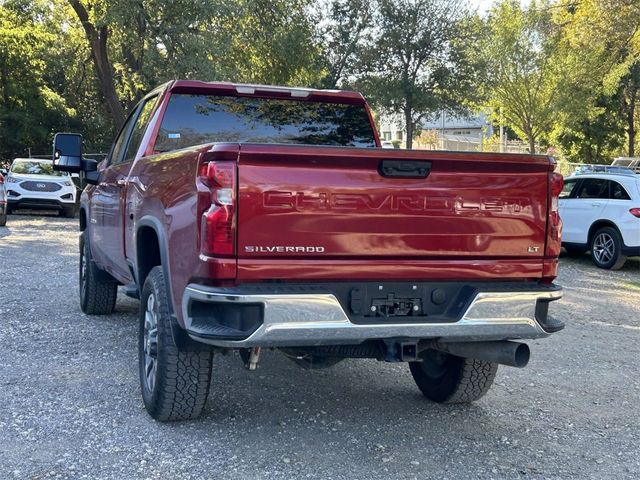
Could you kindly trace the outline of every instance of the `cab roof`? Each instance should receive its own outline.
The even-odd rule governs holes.
[[[234,83],[226,82],[209,82],[190,80],[175,80],[168,84],[167,90],[174,93],[212,94],[234,96],[253,96],[261,98],[273,98],[318,101],[338,103],[365,104],[365,98],[359,93],[354,91],[317,89],[297,87]]]

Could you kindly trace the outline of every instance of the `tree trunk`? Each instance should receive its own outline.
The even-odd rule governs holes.
[[[405,142],[406,146],[406,149],[412,149],[414,129],[412,119],[412,110],[411,106],[407,105],[404,109],[405,120],[406,130],[406,138]]]
[[[635,110],[637,95],[637,87],[633,83],[633,76],[631,82],[628,108],[627,115],[627,119],[628,127],[627,125],[628,141],[628,157],[635,157],[635,139],[636,135],[635,122]]]
[[[536,152],[535,139],[536,138],[532,136],[534,135],[528,134],[529,150],[529,151],[531,154],[535,154]]]
[[[125,118],[124,110],[120,102],[116,91],[112,65],[109,60],[107,42],[109,34],[107,25],[102,26],[98,29],[91,22],[87,11],[79,0],[68,0],[70,4],[76,13],[83,27],[89,44],[101,91],[105,99],[115,127],[119,129],[124,122]]]

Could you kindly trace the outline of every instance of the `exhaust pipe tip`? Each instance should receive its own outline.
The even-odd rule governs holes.
[[[454,355],[466,358],[473,358],[487,362],[500,364],[519,368],[523,368],[528,364],[530,356],[530,350],[527,344],[510,341],[489,341],[487,342],[458,342],[446,343],[436,342],[433,348]]]
[[[514,362],[513,366],[518,368],[522,368],[526,367],[529,361],[530,357],[530,350],[527,344],[523,343],[519,343],[515,350],[513,358],[514,358]]]

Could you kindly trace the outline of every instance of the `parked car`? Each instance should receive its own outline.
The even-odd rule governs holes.
[[[55,169],[82,173],[89,185],[82,194],[80,210],[80,306],[86,314],[110,314],[114,309],[118,284],[124,285],[126,294],[140,299],[138,347],[141,390],[147,412],[160,421],[194,418],[203,410],[209,391],[213,354],[237,350],[249,370],[257,367],[263,347],[277,349],[303,368],[324,368],[346,358],[371,358],[392,362],[407,362],[416,384],[426,397],[440,403],[472,402],[488,392],[500,364],[522,367],[529,361],[528,345],[511,340],[542,338],[565,326],[547,314],[550,302],[561,298],[561,288],[553,283],[557,273],[561,228],[556,199],[562,187],[562,176],[553,172],[556,162],[548,156],[382,149],[367,103],[359,93],[177,80],[152,91],[135,107],[119,133],[105,162],[83,159],[79,135],[57,134],[54,143]]]
[[[0,226],[5,226],[7,219],[7,195],[4,178],[3,174],[0,171]]]
[[[73,218],[77,213],[76,199],[77,195],[77,190],[68,172],[55,171],[51,160],[47,160],[28,158],[17,158],[12,163],[5,181],[6,185],[8,198],[7,213],[20,208],[33,209],[52,209],[67,217]]]
[[[559,198],[559,210],[563,222],[562,245],[569,254],[583,254],[589,251],[594,264],[600,268],[616,270],[622,267],[628,256],[640,256],[640,176],[631,170],[620,167],[598,166],[584,166],[571,176],[565,179],[564,186]]]

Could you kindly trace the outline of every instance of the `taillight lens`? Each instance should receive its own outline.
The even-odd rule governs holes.
[[[632,208],[628,211],[634,216],[640,218],[640,208]]]
[[[549,206],[547,232],[547,239],[546,243],[545,256],[550,257],[556,257],[560,254],[561,244],[562,222],[559,215],[559,202],[558,198],[564,186],[564,180],[562,175],[558,173],[552,172],[549,175]]]
[[[201,222],[201,250],[204,255],[211,256],[231,256],[235,254],[235,198],[236,166],[234,161],[211,161],[201,165],[199,173],[202,181],[211,190],[211,205],[203,212]]]

